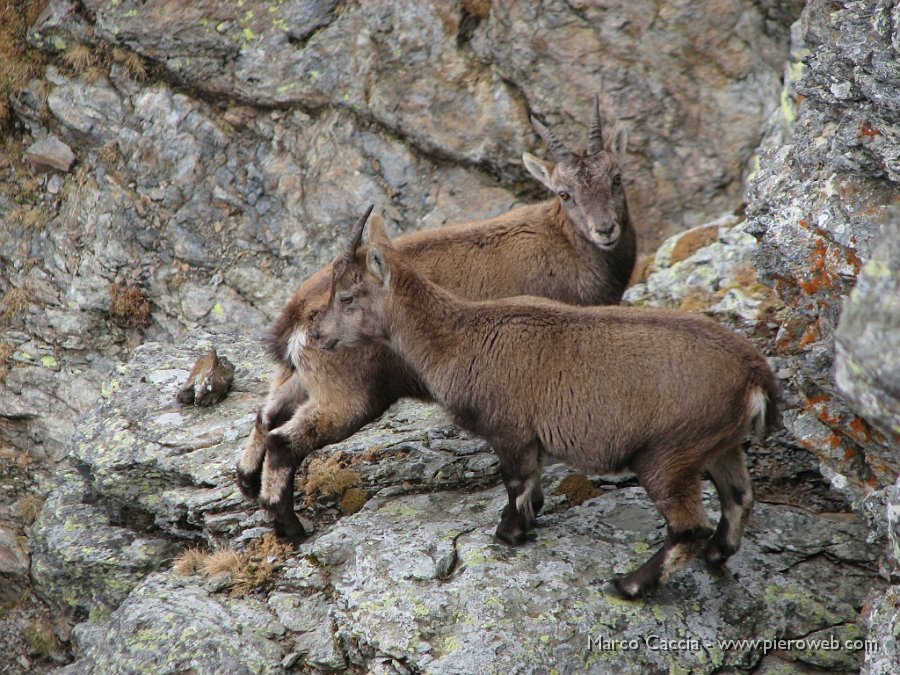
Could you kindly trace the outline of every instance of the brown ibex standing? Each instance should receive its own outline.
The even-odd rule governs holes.
[[[600,124],[599,99],[595,97],[586,152],[572,152],[536,119],[532,122],[557,162],[552,170],[530,154],[523,155],[526,168],[557,195],[547,202],[522,207],[489,220],[427,230],[398,237],[394,245],[413,259],[431,280],[469,298],[493,298],[524,294],[548,297],[573,304],[618,304],[634,267],[636,240],[621,180],[620,157],[627,143],[624,129],[617,124],[605,140]],[[382,414],[392,403],[404,396],[427,398],[427,392],[415,375],[383,345],[368,345],[334,355],[309,346],[309,330],[317,314],[327,306],[333,268],[329,265],[303,283],[279,314],[269,341],[269,353],[282,365],[271,385],[269,396],[237,466],[238,485],[245,495],[259,498],[260,504],[274,514],[277,533],[299,539],[305,534],[293,510],[293,481],[296,468],[312,450],[343,440]]]
[[[366,216],[362,218],[347,250],[335,261],[330,305],[314,324],[311,338],[324,349],[351,348],[373,343],[385,345],[460,426],[486,439],[498,456],[509,500],[495,535],[512,546],[523,542],[534,524],[536,509],[542,501],[540,487],[541,457],[546,453],[590,474],[632,471],[667,521],[667,538],[662,548],[637,570],[613,580],[620,593],[630,598],[664,583],[703,548],[708,562],[719,564],[736,551],[754,498],[740,443],[751,427],[760,433],[778,421],[779,386],[766,360],[748,341],[703,316],[671,311],[616,307],[577,307],[531,297],[476,301],[460,299],[418,274],[412,257],[392,247],[380,223],[373,223],[368,249],[357,249]],[[722,507],[721,517],[714,534],[701,501],[701,478],[705,471],[713,479]]]

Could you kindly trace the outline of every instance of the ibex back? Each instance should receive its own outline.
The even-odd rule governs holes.
[[[571,152],[536,119],[533,124],[558,162],[552,170],[532,155],[523,156],[527,169],[557,194],[550,201],[517,209],[489,220],[427,230],[397,238],[395,245],[413,258],[431,280],[470,298],[492,298],[523,294],[544,296],[575,304],[618,304],[635,264],[635,235],[622,185],[619,158],[627,141],[623,129],[617,125],[604,143],[599,114],[599,101],[595,98],[586,152]],[[293,510],[293,479],[298,465],[311,451],[346,438],[383,413],[395,401],[403,396],[428,397],[416,375],[381,345],[368,345],[339,354],[331,354],[309,346],[309,331],[315,317],[327,305],[332,271],[330,265],[303,283],[280,313],[269,340],[269,352],[281,365],[237,468],[238,484],[246,496],[255,497],[275,515],[275,532],[298,540],[305,534]]]
[[[632,471],[667,521],[668,535],[663,547],[642,567],[614,581],[622,594],[630,598],[664,583],[704,547],[707,561],[719,564],[736,551],[754,499],[740,443],[751,426],[761,431],[778,421],[779,386],[765,358],[746,340],[703,316],[677,312],[617,307],[576,307],[536,298],[476,301],[457,298],[419,274],[411,257],[392,247],[381,226],[374,222],[369,249],[357,249],[356,241],[334,265],[332,300],[315,325],[311,338],[324,349],[352,348],[371,343],[385,345],[459,425],[489,441],[498,457],[509,500],[495,535],[513,546],[526,540],[543,501],[540,485],[541,458],[546,453],[590,474]],[[723,510],[714,534],[701,501],[701,478],[706,471],[716,486]]]

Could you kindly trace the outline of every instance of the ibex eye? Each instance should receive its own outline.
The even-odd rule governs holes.
[[[353,295],[346,295],[344,296],[339,296],[339,301],[343,307],[349,307],[353,302]]]
[[[621,175],[617,174],[613,177],[613,185],[617,186],[621,185]]]
[[[565,202],[569,200],[570,199],[570,195],[566,192],[561,192],[557,194],[561,200]]]

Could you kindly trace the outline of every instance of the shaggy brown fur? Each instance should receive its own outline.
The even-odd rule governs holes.
[[[641,568],[615,580],[620,593],[630,598],[664,583],[704,547],[708,562],[719,564],[737,550],[752,503],[752,489],[739,444],[752,425],[761,430],[778,423],[779,386],[765,358],[745,339],[703,316],[670,311],[615,307],[575,307],[532,297],[483,302],[460,299],[420,275],[411,257],[393,248],[377,222],[367,252],[336,261],[331,304],[315,325],[312,339],[326,350],[375,343],[386,345],[460,426],[490,442],[499,459],[509,499],[495,535],[509,544],[521,544],[529,534],[542,500],[540,489],[541,458],[546,452],[589,475],[633,471],[666,520],[669,534],[663,547]],[[714,534],[702,505],[700,481],[706,471],[718,489],[723,513]]]
[[[489,220],[429,230],[398,237],[394,245],[412,258],[432,281],[476,300],[531,293],[578,305],[619,303],[635,261],[635,235],[621,182],[619,159],[627,140],[617,124],[604,145],[599,118],[599,106],[596,101],[586,153],[571,153],[544,127],[535,121],[535,128],[548,143],[558,162],[552,171],[531,154],[525,157],[527,168],[559,195],[544,203],[522,207]],[[277,532],[300,540],[305,534],[293,511],[293,486],[295,469],[310,451],[343,440],[382,413],[401,396],[429,397],[415,374],[382,345],[367,345],[335,355],[308,346],[311,324],[328,302],[332,272],[330,265],[304,282],[280,313],[269,340],[269,352],[282,365],[237,467],[238,483],[243,493],[274,513]]]

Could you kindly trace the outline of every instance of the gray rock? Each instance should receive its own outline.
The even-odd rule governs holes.
[[[665,307],[690,311],[701,311],[746,331],[765,319],[775,303],[771,289],[757,282],[753,258],[759,248],[756,240],[744,231],[742,221],[735,215],[726,215],[707,224],[684,231],[665,240],[654,255],[647,278],[627,289],[623,299],[624,303],[638,306]]]
[[[48,497],[32,530],[31,537],[32,560],[31,575],[54,603],[87,612],[92,616],[100,616],[117,607],[146,575],[156,569],[174,554],[175,548],[169,541],[139,531],[142,524],[136,514],[123,506],[104,508],[86,483],[75,471],[65,470],[58,475],[57,487]],[[144,529],[151,523],[144,520]]]
[[[885,226],[883,235],[865,266],[860,270],[854,290],[844,302],[836,337],[835,379],[840,390],[858,413],[874,424],[888,437],[900,438],[900,212]]]
[[[36,170],[43,171],[54,169],[64,172],[68,172],[77,158],[71,148],[55,136],[51,134],[45,138],[32,144],[27,150],[24,157]]]
[[[23,577],[28,574],[30,565],[29,555],[17,539],[14,532],[0,525],[0,574]]]
[[[81,624],[74,629],[73,638],[78,650],[78,660],[58,672],[70,675],[104,672],[195,672],[199,675],[227,673],[282,673],[280,664],[285,652],[276,640],[262,635],[259,629],[274,620],[262,601],[250,598],[234,599],[208,592],[190,581],[169,572],[160,572],[147,577],[118,609],[101,622]]]
[[[798,638],[815,633],[827,639],[861,635],[851,628],[872,576],[864,568],[872,564],[878,548],[858,544],[865,530],[858,520],[833,521],[796,510],[759,505],[742,549],[723,576],[714,575],[696,563],[650,600],[623,602],[606,590],[608,579],[641,563],[662,539],[662,522],[640,488],[619,489],[571,509],[542,516],[535,541],[516,549],[495,542],[492,533],[505,499],[500,488],[489,491],[375,498],[368,506],[302,548],[328,567],[336,595],[335,622],[342,643],[355,664],[394,658],[413,672],[515,672],[524,662],[537,670],[557,668],[564,672],[630,672],[679,669],[709,671],[721,668],[751,668],[762,656],[762,648],[733,647],[719,641],[771,637]],[[800,663],[852,671],[862,663],[863,651],[844,650],[838,657],[799,643],[788,650]],[[444,565],[445,551],[451,552],[452,565]]]
[[[835,330],[844,299],[849,295],[859,273],[873,257],[888,210],[898,197],[896,157],[900,156],[900,141],[894,130],[900,119],[897,92],[896,60],[885,60],[887,54],[897,54],[891,41],[892,2],[873,0],[842,5],[835,11],[829,3],[809,2],[804,12],[801,37],[812,51],[806,59],[807,69],[795,86],[804,101],[797,109],[791,144],[771,147],[765,154],[749,192],[747,231],[761,239],[756,261],[762,283],[773,287],[787,308],[774,344],[780,355],[788,358],[802,407],[784,417],[797,439],[818,456],[827,472],[850,499],[860,502],[870,490],[890,485],[900,469],[900,446],[871,425],[880,423],[887,402],[882,399],[877,405],[852,408],[834,383]],[[862,394],[857,388],[851,398]]]

